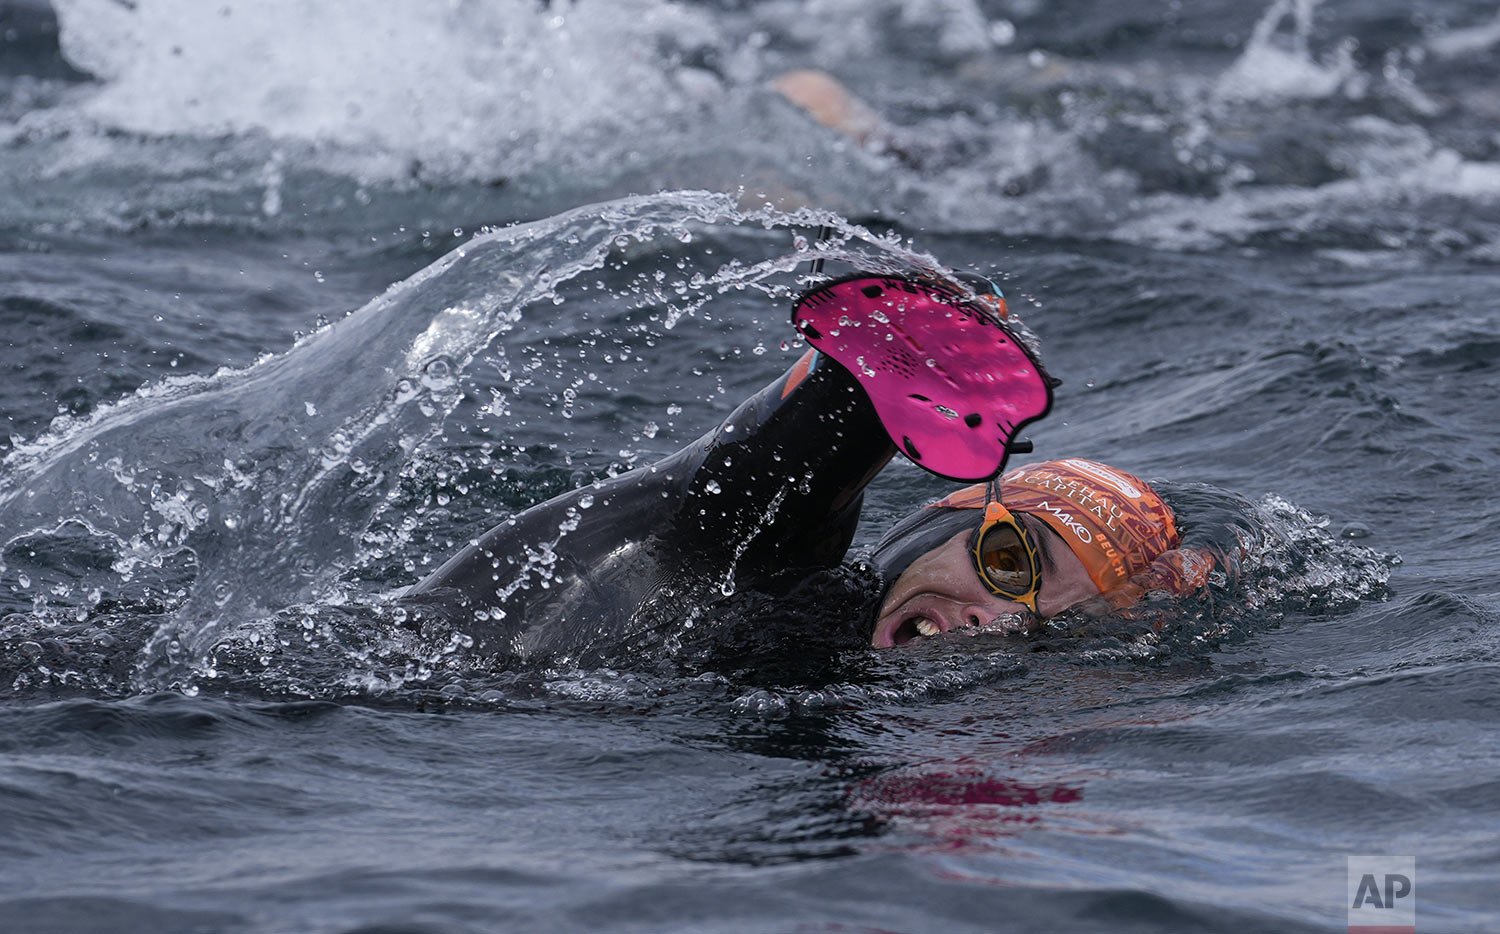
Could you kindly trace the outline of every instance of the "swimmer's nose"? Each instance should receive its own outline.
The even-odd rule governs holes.
[[[962,627],[981,627],[987,624],[1000,613],[995,607],[975,602],[965,605],[960,610],[960,617],[957,624]]]
[[[1031,612],[1025,605],[1012,601],[997,598],[991,602],[975,600],[967,603],[959,608],[960,615],[955,624],[962,627],[991,628],[1004,618],[1030,616]]]

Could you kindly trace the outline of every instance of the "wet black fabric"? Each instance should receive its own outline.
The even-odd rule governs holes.
[[[659,462],[549,500],[502,522],[414,587],[406,596],[428,606],[440,604],[469,617],[458,625],[475,639],[478,650],[522,658],[580,655],[601,644],[652,632],[691,616],[709,602],[737,589],[776,588],[840,565],[848,549],[859,517],[864,488],[896,452],[856,380],[826,358],[816,356],[806,377],[797,382],[796,367],[743,404],[713,431]]]

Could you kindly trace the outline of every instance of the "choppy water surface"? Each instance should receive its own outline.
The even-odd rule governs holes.
[[[1023,0],[610,3],[318,4],[10,0],[0,4],[0,449],[0,904],[7,931],[970,930],[1324,930],[1343,926],[1346,855],[1416,856],[1419,930],[1493,930],[1499,660],[1493,379],[1500,272],[1500,103],[1494,66],[1500,15],[1492,3],[1044,4]],[[1033,436],[1039,457],[1093,456],[1169,482],[1208,516],[1232,512],[1249,557],[1238,585],[1099,625],[1065,620],[1040,640],[963,636],[881,653],[849,646],[841,606],[789,608],[783,624],[751,633],[719,619],[596,658],[497,671],[452,631],[410,628],[391,598],[480,530],[531,503],[675,450],[796,358],[785,315],[821,223],[832,224],[831,260],[997,272],[1066,384]],[[768,88],[779,73],[810,66],[837,74],[886,121],[863,147],[815,125]],[[861,543],[945,485],[897,464],[873,488]]]

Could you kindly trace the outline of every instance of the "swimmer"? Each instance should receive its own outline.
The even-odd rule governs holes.
[[[1205,585],[1215,562],[1207,549],[1183,547],[1172,509],[1150,485],[1131,473],[1080,457],[1041,463],[1011,471],[995,482],[971,486],[917,511],[892,529],[876,548],[871,561],[892,584],[882,602],[871,640],[875,647],[888,647],[962,628],[992,628],[1027,632],[1039,621],[1080,606],[1095,614],[1129,606],[1150,590],[1189,593]]]
[[[1020,428],[1050,410],[1052,381],[1005,320],[1004,298],[984,281],[977,290],[944,280],[858,275],[812,288],[794,306],[793,323],[815,348],[706,435],[662,460],[549,500],[498,524],[408,591],[406,598],[461,614],[477,651],[527,659],[573,655],[669,629],[739,588],[782,593],[844,561],[859,519],[864,489],[898,452],[939,476],[972,482],[999,475]],[[1090,461],[1075,459],[1037,464],[960,491],[900,522],[875,550],[872,562],[888,591],[869,630],[871,645],[884,648],[970,626],[1025,626],[1091,600],[1098,606],[1126,602],[1149,589],[1190,585],[1199,567],[1192,553],[1180,551],[1171,509],[1138,477]]]

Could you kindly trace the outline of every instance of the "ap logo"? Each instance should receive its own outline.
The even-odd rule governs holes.
[[[1408,856],[1381,856],[1359,857],[1349,856],[1348,860],[1347,899],[1349,934],[1416,934],[1416,885],[1415,858]]]

